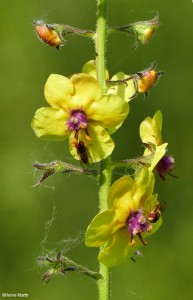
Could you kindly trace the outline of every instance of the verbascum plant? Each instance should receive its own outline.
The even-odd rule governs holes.
[[[89,38],[93,41],[96,55],[93,59],[86,62],[81,70],[69,77],[68,74],[51,74],[45,84],[44,93],[47,105],[37,110],[32,121],[32,127],[37,137],[45,140],[66,142],[68,140],[70,153],[74,159],[80,161],[80,166],[56,160],[49,163],[34,163],[35,167],[43,172],[42,176],[36,185],[40,184],[50,176],[57,173],[76,173],[91,176],[96,179],[99,189],[99,212],[93,218],[85,231],[85,246],[90,247],[99,247],[98,259],[99,263],[99,269],[96,273],[71,260],[60,252],[54,257],[47,256],[38,258],[38,262],[47,269],[43,276],[43,281],[48,282],[55,274],[65,274],[71,271],[79,272],[92,278],[97,281],[99,300],[106,300],[111,298],[110,268],[126,263],[137,254],[141,254],[142,249],[152,244],[147,242],[149,236],[157,232],[162,223],[162,214],[164,207],[164,202],[158,200],[158,196],[154,191],[156,173],[166,182],[165,174],[170,174],[174,167],[174,158],[166,154],[168,143],[162,143],[162,114],[159,109],[152,118],[148,117],[141,122],[139,131],[142,144],[145,149],[141,156],[113,161],[111,157],[116,145],[113,140],[113,133],[121,131],[121,127],[128,116],[133,101],[141,93],[147,97],[151,89],[155,86],[163,72],[156,70],[157,62],[152,63],[150,67],[142,71],[138,71],[134,74],[126,74],[122,71],[110,75],[107,69],[106,49],[108,36],[118,32],[135,35],[134,47],[147,45],[159,25],[159,19],[156,15],[152,20],[140,21],[122,26],[109,27],[107,21],[107,0],[96,0],[97,14],[95,31],[76,28],[65,24],[47,24],[41,20],[33,22],[38,37],[46,44],[59,50],[67,43],[66,39],[69,34],[78,35]],[[112,174],[119,167],[120,178],[112,183]]]

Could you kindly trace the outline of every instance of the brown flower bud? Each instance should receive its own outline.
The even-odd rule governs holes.
[[[58,49],[59,50],[61,45],[62,46],[65,42],[65,41],[59,29],[60,29],[58,25],[57,27],[57,24],[50,25],[52,24],[45,24],[44,22],[40,21],[35,21],[37,22],[33,22],[35,26],[35,30],[39,38],[45,43],[49,45]]]
[[[154,86],[159,78],[163,73],[162,71],[156,71],[155,69],[157,64],[155,61],[149,68],[143,71],[137,73],[136,75],[138,90],[139,93],[144,93],[147,98],[148,94],[148,93],[150,89]]]

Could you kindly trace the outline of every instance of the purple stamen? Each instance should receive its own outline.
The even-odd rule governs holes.
[[[131,238],[131,243],[133,243],[133,237],[137,234],[143,244],[145,245],[146,243],[143,239],[141,235],[142,232],[148,232],[151,230],[151,226],[148,220],[144,215],[142,210],[139,210],[132,212],[129,217],[127,222],[129,231]]]
[[[165,177],[162,175],[168,173],[168,174],[173,170],[174,166],[174,158],[171,156],[165,156],[167,155],[163,156],[162,158],[158,163],[156,167],[156,169],[160,177],[165,181],[166,181]]]
[[[68,130],[72,131],[76,131],[76,132],[81,129],[86,129],[87,127],[87,117],[85,113],[80,109],[76,109],[78,110],[73,110],[71,111],[71,115],[66,124],[68,128]]]

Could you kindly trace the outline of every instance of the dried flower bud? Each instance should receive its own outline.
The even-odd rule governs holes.
[[[159,26],[159,20],[158,16],[155,16],[154,19],[146,21],[142,21],[138,22],[132,24],[132,28],[136,36],[136,43],[140,42],[142,45],[146,45],[149,40],[155,31]]]
[[[64,40],[60,27],[56,24],[45,24],[44,22],[40,21],[35,21],[37,22],[33,22],[35,26],[35,30],[39,38],[45,43],[49,45],[58,49],[59,51],[60,47],[60,46],[64,45],[66,41]]]

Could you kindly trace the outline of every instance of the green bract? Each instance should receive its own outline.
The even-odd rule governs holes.
[[[96,79],[92,75],[80,73],[74,75],[69,79],[61,75],[54,74],[50,75],[45,85],[45,91],[44,89],[45,99],[51,107],[43,107],[37,110],[32,121],[32,127],[36,135],[40,138],[47,140],[61,141],[69,138],[70,144],[70,149],[71,153],[76,159],[80,159],[75,146],[74,139],[77,142],[81,140],[86,148],[87,148],[92,161],[97,162],[105,158],[111,154],[114,148],[114,143],[107,130],[120,125],[128,115],[128,106],[124,99],[114,95],[103,95],[100,87]]]
[[[154,174],[145,167],[136,174],[134,179],[128,176],[121,177],[111,186],[109,196],[108,203],[109,209],[103,211],[96,215],[88,227],[86,233],[85,242],[88,247],[97,247],[104,246],[99,254],[98,258],[104,265],[111,266],[117,266],[126,262],[135,252],[137,250],[142,246],[141,241],[136,234],[135,239],[131,244],[131,238],[128,226],[128,220],[132,213],[139,210],[148,216],[148,212],[158,204],[156,193],[153,196],[154,180]],[[151,232],[144,232],[143,237],[147,237],[155,232],[161,226],[161,217],[158,221],[152,224]]]
[[[158,110],[153,117],[154,118],[148,117],[141,123],[140,128],[140,136],[143,143],[149,145],[151,149],[152,145],[155,151],[151,164],[150,170],[153,170],[157,164],[165,154],[166,152],[167,143],[162,144],[162,137],[161,133],[162,129],[162,115],[161,111]],[[151,151],[150,149],[146,149],[144,153],[144,155],[148,155],[152,152]]]

